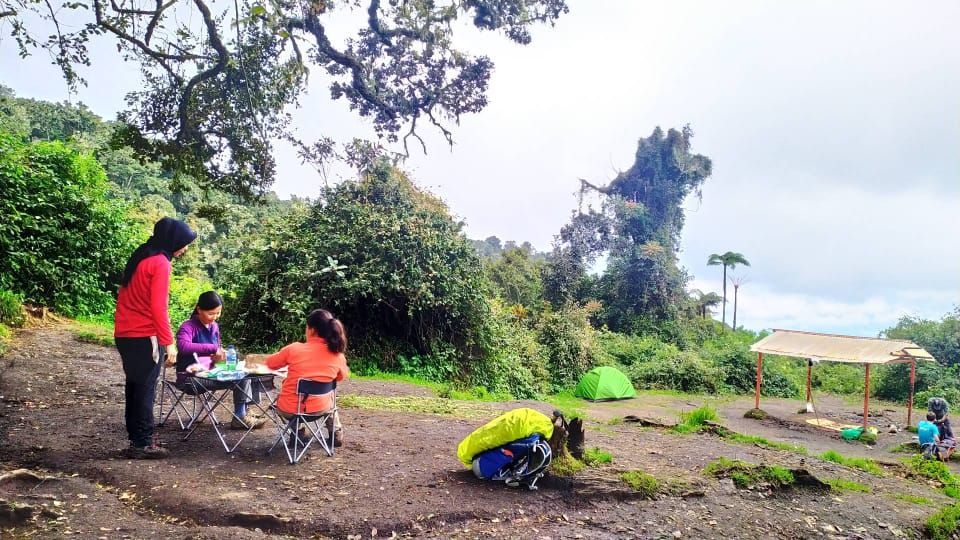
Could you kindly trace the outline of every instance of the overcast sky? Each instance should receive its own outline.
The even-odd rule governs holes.
[[[733,272],[744,278],[737,322],[753,329],[777,327],[873,336],[905,314],[937,319],[960,302],[960,31],[960,2],[889,3],[879,2],[659,2],[570,0],[571,11],[553,28],[536,31],[533,45],[521,48],[496,35],[465,33],[461,44],[471,52],[487,54],[496,62],[486,111],[462,120],[452,152],[435,133],[428,137],[429,155],[414,155],[406,165],[416,180],[445,199],[473,239],[490,236],[530,242],[544,251],[575,207],[579,177],[603,184],[631,165],[637,141],[659,125],[665,129],[690,124],[696,134],[692,149],[713,159],[714,173],[704,185],[702,201],[689,199],[680,258],[700,290],[721,290],[720,269],[704,264],[712,252],[741,251],[753,265]],[[123,93],[137,87],[138,70],[119,61],[111,43],[96,46],[93,67],[85,73],[91,84],[72,98],[46,58],[18,59],[12,38],[0,37],[0,81],[27,98],[82,101],[109,118],[122,106]],[[306,138],[328,134],[346,138],[371,132],[341,104],[329,104],[325,80],[314,70],[311,95],[295,114],[299,133]],[[281,149],[277,193],[315,196],[322,179],[287,149]]]

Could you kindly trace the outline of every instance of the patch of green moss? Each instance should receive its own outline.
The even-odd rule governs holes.
[[[584,452],[583,461],[587,466],[597,466],[604,464],[610,463],[614,460],[611,454],[599,448],[594,447],[588,449]]]
[[[625,471],[620,475],[620,479],[634,490],[640,493],[643,498],[651,499],[655,497],[660,488],[660,482],[653,476],[638,470]]]
[[[553,459],[550,466],[550,472],[555,475],[565,477],[570,477],[583,470],[586,466],[583,462],[576,459],[569,455],[562,455]]]
[[[764,411],[757,408],[748,410],[744,415],[744,418],[759,420],[762,420],[768,417],[768,414]]]
[[[792,472],[788,469],[779,466],[759,465],[749,463],[739,460],[732,460],[722,457],[707,465],[704,470],[705,474],[717,477],[726,477],[731,479],[738,488],[747,488],[762,483],[768,483],[776,487],[792,486],[796,480]]]

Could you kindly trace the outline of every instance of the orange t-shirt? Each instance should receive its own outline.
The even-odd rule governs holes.
[[[309,337],[305,343],[298,342],[285,346],[278,352],[266,358],[265,365],[269,368],[275,370],[288,366],[288,374],[282,385],[277,404],[279,410],[288,414],[296,411],[298,402],[297,385],[299,379],[304,378],[320,381],[341,381],[350,375],[344,354],[330,351],[325,340],[318,337]],[[332,399],[328,396],[312,396],[306,400],[303,412],[320,412],[332,407]]]

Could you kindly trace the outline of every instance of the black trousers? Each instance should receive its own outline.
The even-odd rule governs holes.
[[[126,427],[131,445],[137,447],[144,447],[153,444],[154,424],[154,415],[153,411],[157,381],[166,351],[158,345],[156,338],[149,337],[137,338],[118,338],[114,340],[121,356],[126,379],[125,390],[125,417]]]

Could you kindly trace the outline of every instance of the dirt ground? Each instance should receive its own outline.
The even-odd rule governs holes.
[[[170,422],[158,432],[173,456],[163,461],[130,461],[119,456],[127,441],[123,424],[123,375],[114,349],[79,342],[62,325],[19,330],[15,344],[0,361],[0,474],[25,467],[41,478],[0,476],[0,538],[350,538],[708,538],[919,538],[925,518],[951,501],[924,481],[902,477],[894,464],[882,478],[806,455],[732,442],[707,433],[684,435],[616,420],[629,414],[675,419],[680,411],[700,405],[702,399],[645,395],[628,402],[589,404],[586,443],[613,454],[612,464],[588,468],[572,477],[546,476],[537,492],[515,489],[474,479],[455,458],[456,444],[482,422],[519,403],[459,404],[430,413],[401,399],[438,400],[426,389],[401,383],[350,381],[341,387],[340,397],[378,397],[342,410],[347,443],[331,458],[315,450],[296,467],[288,464],[282,452],[266,456],[276,431],[254,431],[233,454],[226,454],[207,423],[188,440]],[[714,400],[730,430],[805,445],[813,455],[831,447],[846,455],[861,455],[895,463],[900,456],[887,450],[910,438],[908,434],[882,435],[877,448],[842,442],[836,436],[795,421],[798,401],[765,400],[763,407],[779,418],[758,422],[741,418],[752,399]],[[720,457],[806,470],[822,480],[842,478],[871,486],[870,494],[805,487],[737,489],[731,481],[704,476],[704,466]],[[644,499],[619,479],[621,472],[637,469],[655,476],[663,487],[654,500]],[[818,403],[825,416],[855,415],[857,405],[823,397]],[[892,408],[874,422],[888,425],[903,412]],[[904,496],[923,497],[926,503],[906,502]],[[531,403],[547,413],[549,404]]]

